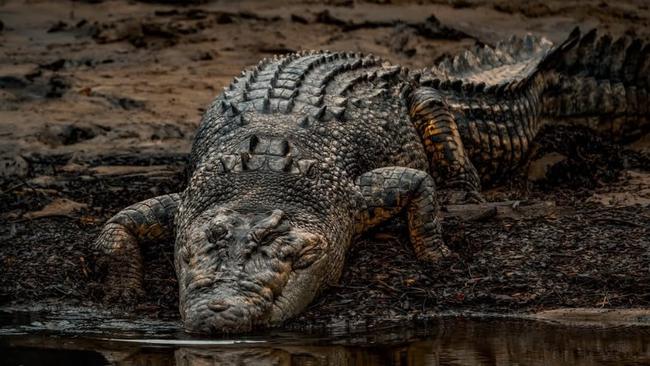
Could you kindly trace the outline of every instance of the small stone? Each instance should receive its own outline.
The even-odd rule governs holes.
[[[537,182],[546,179],[548,172],[550,168],[567,159],[567,157],[561,154],[554,152],[547,154],[538,159],[531,162],[529,166],[527,175],[529,181]]]
[[[24,177],[28,175],[29,171],[29,163],[25,159],[20,156],[15,156],[13,157],[0,157],[0,177]]]

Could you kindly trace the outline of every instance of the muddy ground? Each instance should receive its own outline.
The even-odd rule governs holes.
[[[532,32],[560,42],[575,25],[650,39],[650,11],[645,1],[534,1],[519,5],[519,1],[344,1],[232,1],[183,2],[179,1],[9,1],[0,2],[0,304],[29,304],[38,303],[101,306],[101,272],[89,247],[103,222],[120,209],[139,200],[182,189],[183,168],[193,134],[207,103],[245,67],[273,54],[306,49],[324,49],[369,52],[410,67],[423,67],[478,42],[492,44],[511,35]],[[485,192],[488,200],[550,201],[557,207],[534,217],[495,218],[480,217],[472,221],[446,220],[445,239],[460,256],[430,268],[416,262],[399,222],[369,234],[351,250],[341,283],[321,296],[302,316],[287,325],[296,329],[335,323],[367,324],[381,318],[402,319],[449,311],[516,313],[571,307],[625,308],[650,306],[650,136],[621,144],[573,126],[544,129],[530,164],[511,179]],[[134,309],[114,303],[120,309],[142,315],[176,317],[176,282],[172,269],[171,246],[145,249],[147,299]]]

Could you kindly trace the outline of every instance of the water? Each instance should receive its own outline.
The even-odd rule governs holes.
[[[74,309],[55,313],[25,312],[0,313],[0,364],[8,366],[19,365],[146,365],[154,366],[173,365],[422,365],[650,365],[650,327],[570,326],[545,322],[504,318],[471,318],[455,317],[435,319],[418,325],[352,331],[335,328],[326,333],[299,333],[272,331],[244,336],[221,337],[213,339],[191,337],[179,331],[176,321],[153,321],[122,319],[112,314]]]

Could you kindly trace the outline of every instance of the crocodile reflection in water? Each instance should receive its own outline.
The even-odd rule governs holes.
[[[68,353],[69,359],[84,360],[87,365],[103,364],[107,361],[114,365],[187,366],[239,365],[244,364],[267,365],[444,365],[448,364],[463,365],[555,365],[650,364],[650,333],[643,327],[588,328],[549,324],[541,322],[502,320],[467,320],[451,319],[431,322],[428,329],[403,329],[390,332],[341,335],[333,339],[294,335],[274,336],[265,342],[235,344],[231,341],[158,340],[154,342],[112,339],[108,341],[29,336],[0,339],[0,352],[3,356],[3,365],[42,365],[53,359],[53,352]],[[100,357],[89,357],[89,352],[104,356]]]

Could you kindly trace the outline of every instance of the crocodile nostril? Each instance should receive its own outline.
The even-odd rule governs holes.
[[[223,301],[219,300],[216,300],[209,303],[208,306],[209,309],[215,312],[221,312],[227,310],[230,306],[229,304]]]

